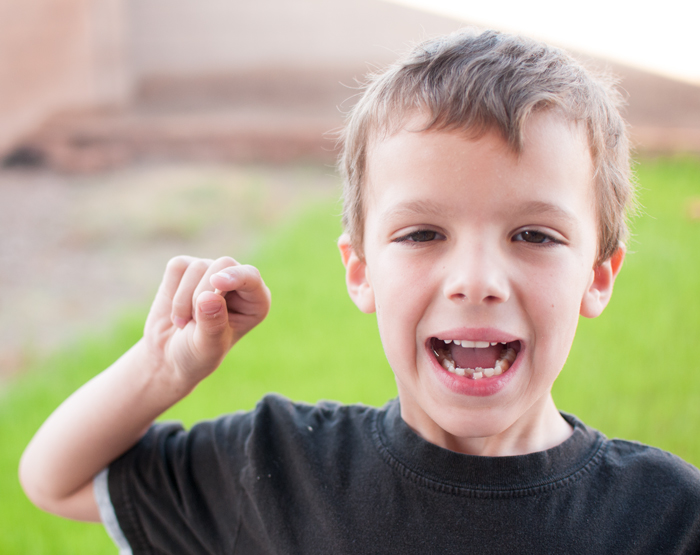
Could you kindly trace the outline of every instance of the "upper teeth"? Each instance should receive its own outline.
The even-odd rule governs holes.
[[[499,344],[497,342],[479,341],[457,340],[443,340],[445,344],[453,343],[460,346],[467,348],[486,348],[492,346]],[[500,343],[505,346],[504,342]]]

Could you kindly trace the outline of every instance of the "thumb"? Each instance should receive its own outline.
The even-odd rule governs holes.
[[[220,295],[210,291],[204,291],[196,298],[196,325],[194,335],[195,344],[200,348],[205,349],[216,348],[220,349],[223,343],[230,342],[226,336],[230,331],[228,313],[225,299]]]

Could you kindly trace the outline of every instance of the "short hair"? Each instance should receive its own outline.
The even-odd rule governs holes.
[[[408,119],[419,113],[427,115],[427,124],[421,130],[461,130],[474,139],[491,130],[496,130],[517,154],[523,149],[523,125],[533,113],[556,109],[565,119],[584,125],[593,164],[598,224],[597,264],[611,257],[628,235],[627,217],[634,203],[634,186],[631,176],[629,144],[627,126],[620,113],[622,98],[612,77],[593,74],[570,56],[559,49],[526,38],[490,31],[477,34],[471,31],[462,31],[423,42],[384,71],[370,76],[360,99],[349,112],[341,138],[340,172],[343,178],[343,226],[357,255],[363,256],[365,201],[363,190],[366,179],[368,154],[373,142],[398,132]]]

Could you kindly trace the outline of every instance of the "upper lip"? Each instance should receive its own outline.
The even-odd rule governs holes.
[[[494,343],[507,343],[515,341],[522,341],[519,337],[499,329],[498,328],[456,328],[436,333],[430,336],[441,340],[480,341]]]

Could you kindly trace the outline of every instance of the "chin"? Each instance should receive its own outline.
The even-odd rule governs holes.
[[[456,440],[462,439],[485,438],[496,436],[501,434],[509,428],[510,423],[504,421],[500,415],[495,417],[492,413],[497,411],[455,409],[454,413],[444,414],[437,414],[431,418],[436,425],[448,438],[452,438]]]

